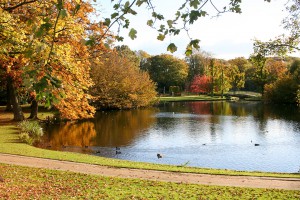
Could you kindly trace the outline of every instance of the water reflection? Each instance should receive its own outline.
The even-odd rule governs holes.
[[[154,123],[156,119],[153,117],[158,110],[153,108],[151,109],[144,109],[128,111],[121,111],[101,112],[97,113],[93,122],[95,124],[95,128],[97,132],[96,143],[97,146],[107,147],[124,146],[130,145],[143,131],[148,129]]]
[[[61,125],[54,125],[47,128],[47,135],[44,139],[50,145],[52,149],[60,150],[71,147],[82,147],[87,149],[87,147],[95,146],[108,147],[125,146],[131,143],[140,134],[155,122],[155,118],[152,117],[155,113],[157,109],[151,108],[153,109],[146,109],[127,111],[98,112],[93,120],[74,123],[68,123]]]
[[[138,161],[179,165],[189,161],[190,166],[222,168],[241,170],[253,170],[287,172],[295,172],[299,170],[300,164],[300,116],[298,108],[286,106],[265,105],[259,102],[176,102],[160,104],[157,108],[153,108],[124,111],[98,112],[94,120],[49,127],[47,140],[51,147],[62,150],[96,154],[102,156]],[[121,154],[115,154],[115,146],[121,147]],[[157,152],[166,155],[161,159],[157,159]],[[260,146],[254,146],[256,142]]]

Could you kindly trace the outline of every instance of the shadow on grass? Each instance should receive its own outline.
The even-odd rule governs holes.
[[[5,142],[2,143],[11,143],[18,144],[25,143],[23,142],[18,139],[11,139]]]

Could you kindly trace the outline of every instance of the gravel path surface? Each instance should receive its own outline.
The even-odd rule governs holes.
[[[261,177],[239,176],[213,175],[201,174],[170,172],[136,169],[118,168],[96,165],[54,160],[14,155],[4,154],[0,154],[0,163],[4,163],[9,164],[33,167],[67,171],[104,176],[127,178],[134,178],[159,181],[177,182],[209,185],[232,186],[242,187],[261,188],[268,188],[294,190],[300,190],[300,179],[296,178],[279,178]]]

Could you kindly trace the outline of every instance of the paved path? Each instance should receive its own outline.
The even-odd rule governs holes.
[[[72,162],[38,158],[4,154],[0,154],[0,163],[12,164],[31,167],[44,168],[56,170],[69,171],[81,173],[92,174],[104,176],[128,178],[137,178],[141,179],[162,181],[175,182],[189,183],[210,185],[231,186],[259,188],[270,188],[294,190],[300,190],[300,178],[276,178],[260,177],[238,176],[215,175],[184,173],[179,173],[159,171],[149,170],[118,168]]]

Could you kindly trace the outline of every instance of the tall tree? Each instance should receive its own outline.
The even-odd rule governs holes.
[[[105,35],[103,29],[106,26],[91,23],[89,19],[89,13],[94,11],[90,3],[86,2],[77,2],[76,0],[38,1],[20,1],[6,1],[1,4],[1,24],[0,28],[1,46],[1,68],[5,71],[7,75],[14,74],[13,78],[9,80],[11,95],[17,95],[17,88],[16,79],[22,79],[22,86],[37,94],[35,100],[45,102],[46,106],[54,105],[60,112],[63,118],[73,119],[84,118],[93,116],[94,110],[88,103],[89,97],[87,93],[88,88],[93,84],[89,76],[89,57],[93,55],[94,46],[97,46],[97,51],[104,47],[103,42]],[[17,102],[14,106],[15,120],[23,120],[22,113],[20,110]],[[15,66],[19,66],[17,71]]]
[[[94,61],[92,68],[93,69],[92,78],[95,84],[90,90],[91,94],[94,96],[93,101],[93,105],[98,109],[125,109],[143,107],[148,106],[155,102],[156,96],[155,85],[150,79],[148,73],[140,70],[137,63],[131,59],[121,56],[116,52],[110,52],[101,55],[101,62]]]
[[[208,70],[209,62],[211,55],[208,53],[204,51],[200,51],[194,50],[193,54],[187,57],[186,58],[186,62],[188,63],[189,69],[188,78],[188,82],[191,82],[194,78],[196,76],[200,76],[204,75],[207,70]]]
[[[255,82],[259,85],[261,94],[263,95],[264,93],[264,86],[267,82],[266,80],[267,78],[265,66],[266,60],[267,60],[266,55],[263,50],[263,53],[261,53],[259,52],[251,56],[250,59],[254,66],[255,71],[254,74],[253,78]]]
[[[205,75],[201,76],[197,75],[197,77],[196,75],[190,85],[189,91],[193,93],[204,94],[208,94],[211,90],[211,81],[210,77],[209,77]]]
[[[141,61],[139,56],[126,45],[121,45],[123,46],[119,46],[115,47],[115,48],[119,54],[119,56],[126,58],[128,60],[133,63],[133,66],[138,67],[139,67]]]
[[[244,87],[245,81],[245,74],[251,65],[248,60],[242,57],[240,57],[238,58],[232,59],[228,61],[230,65],[230,73],[228,73],[228,76],[233,89],[235,91]]]
[[[136,52],[136,54],[139,58],[140,61],[139,66],[142,70],[144,70],[143,67],[144,66],[146,66],[147,60],[147,59],[151,57],[151,55],[150,55],[146,52],[142,50],[140,50]]]
[[[172,86],[179,86],[183,89],[188,73],[188,66],[184,60],[175,57],[171,55],[163,54],[161,55],[154,56],[150,58],[149,58],[147,63],[146,64],[143,68],[144,69],[149,73],[152,80],[157,83],[158,91],[163,92],[168,91],[169,87]]]

